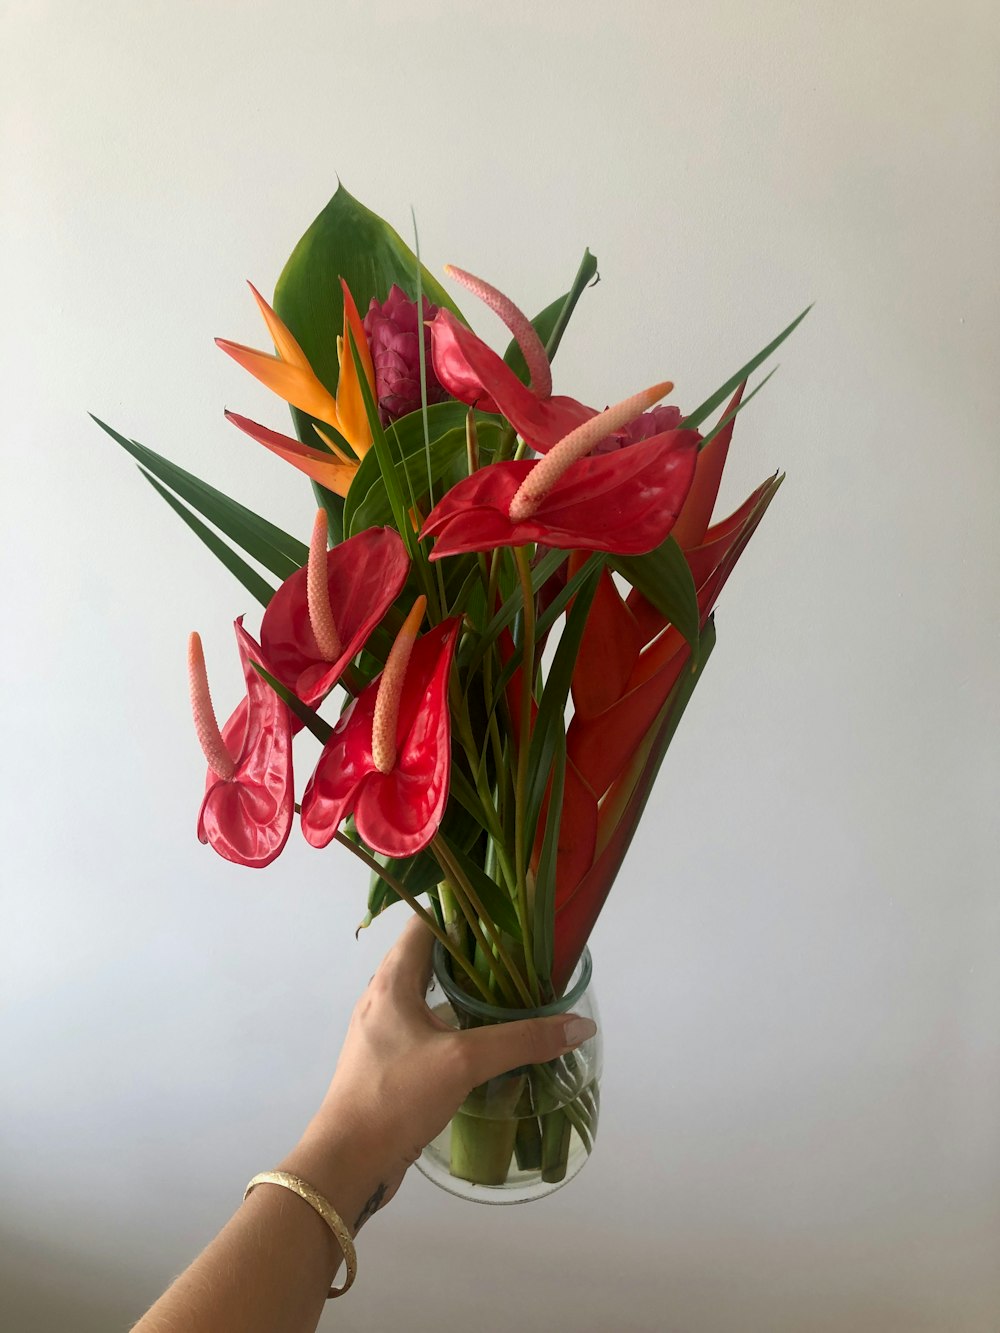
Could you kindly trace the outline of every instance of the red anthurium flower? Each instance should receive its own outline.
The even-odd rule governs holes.
[[[548,394],[542,398],[535,389],[527,387],[497,354],[447,310],[441,310],[430,325],[433,363],[438,380],[455,397],[486,412],[501,412],[537,452],[544,452],[573,429],[596,414],[594,409],[572,398]],[[544,352],[532,326],[528,324],[544,359]],[[527,352],[524,357],[530,368],[533,358]],[[526,344],[521,343],[522,353],[526,353]]]
[[[573,398],[552,395],[551,367],[544,346],[529,319],[509,298],[481,279],[449,264],[444,271],[484,301],[508,326],[522,354],[529,373],[529,389],[500,357],[449,312],[441,311],[431,325],[433,362],[438,378],[456,397],[487,412],[501,412],[538,453],[545,451],[597,411]]]
[[[200,636],[193,632],[189,642],[189,672],[195,727],[209,766],[205,791],[198,819],[198,836],[226,859],[253,868],[263,868],[277,857],[288,839],[294,808],[291,716],[288,708],[253,668],[254,661],[275,675],[260,647],[243,628],[241,617],[235,624],[247,694],[220,732],[213,711]]]
[[[597,456],[586,456],[601,439],[629,421],[673,386],[666,382],[635,395],[591,418],[564,438],[541,459],[504,462],[482,468],[454,486],[433,509],[420,534],[437,538],[430,558],[535,542],[556,548],[611,551],[622,554],[642,554],[664,541],[683,505],[694,474],[698,436],[695,431],[675,430],[651,437],[629,448]]]
[[[369,528],[329,550],[326,511],[318,510],[314,525],[308,565],[285,580],[269,603],[261,622],[261,643],[276,676],[313,708],[328,694],[404,587],[410,563],[401,537],[391,528]]]
[[[345,710],[324,750],[302,799],[302,826],[306,839],[316,848],[329,844],[343,819],[353,812],[358,834],[372,849],[386,856],[405,857],[424,849],[435,835],[444,813],[450,781],[450,721],[447,686],[461,622],[455,617],[415,637],[425,609],[425,598],[418,598],[395,642],[383,673]]]

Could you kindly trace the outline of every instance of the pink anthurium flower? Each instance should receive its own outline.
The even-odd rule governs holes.
[[[269,684],[254,670],[253,661],[275,675],[260,646],[242,627],[242,617],[234,623],[245,678],[246,695],[220,732],[212,705],[200,636],[194,632],[189,639],[189,678],[196,731],[209,767],[198,822],[198,837],[226,859],[251,868],[264,868],[279,855],[287,841],[294,811],[291,714]]]
[[[588,456],[599,442],[631,420],[673,387],[668,381],[633,396],[595,416],[573,430],[540,459],[498,463],[482,468],[454,486],[431,511],[420,535],[436,538],[431,558],[534,542],[557,548],[643,554],[665,540],[684,503],[695,472],[698,436],[696,431],[676,429],[646,439],[627,448],[595,456]]]
[[[276,676],[313,708],[328,694],[402,590],[410,567],[403,539],[391,528],[370,528],[328,550],[328,528],[325,510],[318,510],[315,518],[308,565],[285,580],[270,601],[261,622],[261,643]]]
[[[301,827],[308,842],[319,848],[328,844],[347,815],[353,813],[358,833],[369,847],[386,856],[405,857],[424,849],[435,835],[444,813],[450,783],[450,719],[447,688],[461,621],[454,617],[416,636],[425,608],[425,598],[419,597],[401,629],[381,675],[343,713],[323,751],[302,799]]]

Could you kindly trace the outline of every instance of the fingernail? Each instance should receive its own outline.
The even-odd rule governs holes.
[[[563,1033],[565,1042],[569,1048],[575,1048],[596,1034],[597,1030],[597,1025],[592,1019],[575,1015],[569,1015],[565,1023]]]

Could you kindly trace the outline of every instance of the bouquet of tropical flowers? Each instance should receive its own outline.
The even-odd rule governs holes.
[[[446,273],[508,328],[512,340],[502,357],[484,340],[395,231],[341,188],[295,247],[269,303],[252,288],[275,351],[219,340],[220,347],[291,406],[295,437],[227,411],[236,428],[311,479],[318,507],[308,543],[143,446],[100,423],[135,459],[149,482],[264,609],[256,633],[234,621],[246,693],[221,728],[215,720],[200,637],[190,636],[189,671],[195,726],[208,767],[197,835],[230,862],[262,869],[283,851],[295,821],[312,847],[338,842],[371,872],[365,925],[396,902],[408,903],[437,936],[437,1009],[454,1023],[481,1023],[590,1005],[588,937],[620,870],[667,748],[714,646],[714,603],[783,480],[770,475],[731,516],[712,521],[720,482],[749,377],[793,330],[801,315],[705,401],[688,412],[662,402],[674,386],[662,381],[602,410],[553,391],[552,362],[575,308],[598,269],[588,250],[569,290],[531,319],[488,282],[451,266]],[[456,1192],[532,1197],[562,1183],[587,1158],[597,1126],[599,1053],[591,1042],[555,1062],[518,1071],[475,1092],[423,1163],[428,1174]],[[293,740],[310,732],[321,747],[295,794]]]

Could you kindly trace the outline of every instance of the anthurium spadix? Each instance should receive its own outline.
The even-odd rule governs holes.
[[[418,597],[393,646],[384,670],[345,710],[325,747],[301,801],[301,822],[305,838],[315,847],[327,846],[346,817],[352,813],[359,836],[374,850],[389,857],[408,857],[425,848],[437,832],[446,808],[450,778],[450,725],[448,683],[461,621],[449,618],[417,637],[426,602]]]
[[[367,641],[370,634],[403,589],[410,564],[403,541],[392,528],[370,528],[328,550],[327,513],[319,509],[315,520],[308,564],[284,581],[271,600],[261,622],[261,643],[274,674],[312,708],[328,694]]]
[[[680,512],[694,476],[699,436],[696,431],[675,429],[614,452],[592,455],[591,451],[601,441],[639,415],[673,387],[668,381],[632,396],[579,425],[539,459],[496,463],[478,470],[452,488],[431,511],[420,536],[436,538],[430,559],[502,546],[519,546],[532,542],[556,548],[643,554],[664,541]]]
[[[243,629],[242,617],[234,623],[247,693],[220,731],[212,705],[200,636],[193,632],[189,642],[189,676],[195,728],[208,764],[205,790],[198,818],[198,836],[224,858],[251,868],[264,868],[279,855],[287,841],[294,811],[291,716],[287,707],[253,667],[253,662],[271,670],[261,646]]]
[[[493,350],[446,310],[442,310],[431,323],[433,365],[438,380],[454,397],[485,412],[501,412],[535,451],[543,452],[588,418],[596,414],[594,409],[570,397],[548,394],[542,397],[533,386],[529,388]],[[518,339],[530,373],[538,358]],[[507,326],[520,328],[519,320],[510,319]]]

